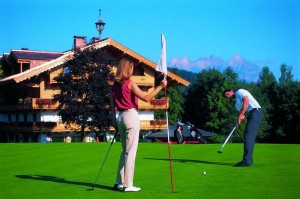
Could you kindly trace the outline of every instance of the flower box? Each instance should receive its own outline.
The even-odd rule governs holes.
[[[167,99],[154,99],[150,101],[150,104],[153,105],[165,105],[169,102],[168,101]]]
[[[150,125],[166,125],[167,123],[167,121],[166,120],[162,120],[156,119],[158,120],[152,120],[150,121]]]
[[[37,103],[35,104],[42,105],[53,105],[57,103],[57,101],[50,99],[37,98],[35,102]]]

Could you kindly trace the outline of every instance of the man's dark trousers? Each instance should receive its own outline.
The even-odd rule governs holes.
[[[250,111],[247,118],[247,122],[244,134],[244,147],[243,162],[249,165],[251,165],[253,162],[253,155],[254,147],[257,131],[261,123],[263,116],[263,114],[261,109],[254,109]]]

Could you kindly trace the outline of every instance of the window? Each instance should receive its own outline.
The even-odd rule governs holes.
[[[24,113],[24,122],[27,122],[28,120],[27,113]]]
[[[33,113],[33,122],[37,122],[37,117],[36,113]]]
[[[19,115],[20,114],[16,113],[16,122],[19,122]]]
[[[28,63],[22,63],[22,72],[30,69],[30,64]]]

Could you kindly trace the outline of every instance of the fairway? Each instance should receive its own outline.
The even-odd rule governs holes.
[[[140,143],[137,155],[135,178],[134,184],[142,188],[141,192],[129,193],[114,191],[111,188],[115,181],[118,160],[121,147],[117,141],[112,147],[93,191],[86,191],[95,180],[102,162],[111,143],[57,143],[41,144],[37,143],[27,144],[0,144],[0,170],[1,174],[0,183],[1,188],[0,197],[4,199],[19,198],[25,199],[34,198],[104,198],[111,199],[129,198],[133,199],[146,198],[190,198],[287,198],[300,198],[300,145],[256,144],[254,154],[254,165],[246,168],[238,168],[231,166],[242,159],[243,144],[227,144],[222,154],[217,154],[222,144],[195,144],[171,145],[173,176],[175,193],[171,193],[170,172],[167,144],[149,143]]]

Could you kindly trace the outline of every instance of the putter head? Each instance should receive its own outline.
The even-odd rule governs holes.
[[[217,153],[222,154],[222,150],[218,150]]]

